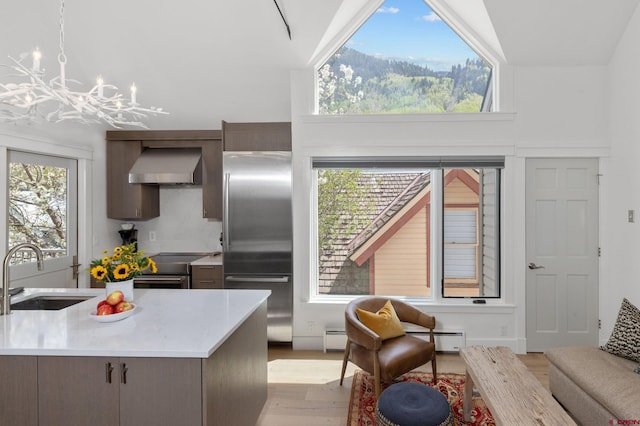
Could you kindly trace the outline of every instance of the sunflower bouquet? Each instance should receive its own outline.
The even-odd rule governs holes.
[[[103,251],[103,257],[99,259],[95,259],[91,261],[90,272],[93,278],[101,282],[117,282],[129,280],[141,275],[144,271],[149,270],[153,273],[157,273],[157,268],[155,263],[152,258],[144,256],[144,250],[140,251],[136,251],[136,243],[115,247],[111,255],[107,249]]]

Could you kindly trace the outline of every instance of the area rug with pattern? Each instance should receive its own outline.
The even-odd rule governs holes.
[[[432,374],[420,372],[411,372],[395,379],[393,384],[405,381],[422,383],[433,387],[440,391],[448,400],[454,414],[456,425],[491,426],[495,426],[494,420],[487,406],[480,396],[474,393],[472,400],[471,422],[463,422],[463,392],[465,381],[465,374],[439,373],[437,384],[433,386]],[[353,378],[347,422],[347,426],[376,426],[375,413],[376,400],[373,376],[361,370],[355,370]],[[383,385],[383,390],[393,383]]]

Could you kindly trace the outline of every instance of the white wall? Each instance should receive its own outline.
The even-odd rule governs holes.
[[[640,218],[633,223],[628,223],[627,218],[628,209],[640,212],[640,178],[638,174],[640,157],[640,60],[637,42],[640,38],[640,8],[636,10],[611,60],[606,82],[609,128],[611,139],[611,156],[603,170],[603,199],[601,239],[603,251],[600,298],[601,316],[603,323],[601,337],[608,338],[614,323],[623,297],[627,298],[638,307],[640,304]]]
[[[313,70],[301,70],[292,74],[292,103],[294,178],[294,282],[294,348],[322,348],[322,332],[327,327],[342,327],[346,301],[313,300],[308,286],[312,278],[312,232],[310,200],[311,194],[311,157],[326,155],[505,155],[503,195],[502,259],[503,301],[489,301],[487,306],[472,305],[470,300],[445,301],[437,305],[417,301],[425,311],[436,315],[439,328],[448,330],[465,329],[468,344],[506,345],[521,353],[526,350],[525,327],[525,197],[525,163],[527,157],[605,157],[609,155],[606,109],[606,67],[518,67],[509,69],[509,82],[500,89],[506,105],[513,105],[513,112],[485,114],[450,114],[354,117],[341,116],[325,117],[313,116]]]

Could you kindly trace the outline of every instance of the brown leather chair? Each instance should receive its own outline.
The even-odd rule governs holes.
[[[365,371],[374,375],[376,397],[381,393],[381,382],[388,382],[397,377],[431,361],[434,380],[436,384],[436,349],[433,331],[436,324],[435,317],[426,314],[414,307],[401,301],[384,297],[367,296],[353,300],[347,306],[345,312],[345,321],[347,340],[340,381],[342,386],[348,360],[352,362]],[[391,301],[400,321],[419,325],[429,330],[429,341],[408,334],[382,341],[378,335],[359,321],[356,311],[357,307],[372,312],[376,312],[385,304],[387,300]]]

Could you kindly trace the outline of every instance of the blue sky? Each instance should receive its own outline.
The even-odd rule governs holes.
[[[377,56],[386,59],[404,60],[421,65],[426,65],[435,70],[450,70],[452,65],[464,63],[467,58],[476,58],[477,54],[453,31],[421,0],[387,0],[382,5],[362,26],[347,43],[347,46],[364,53]]]

